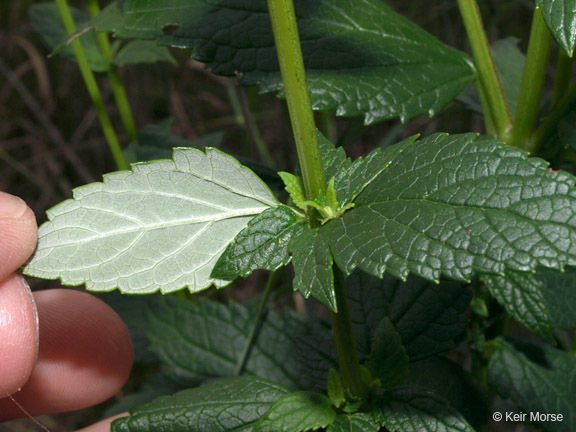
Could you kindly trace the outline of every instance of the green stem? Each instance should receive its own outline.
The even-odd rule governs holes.
[[[574,58],[569,57],[561,48],[558,52],[556,75],[554,82],[554,90],[551,102],[551,106],[554,107],[560,102],[570,87],[574,62]]]
[[[550,114],[535,131],[531,140],[530,145],[527,149],[532,152],[537,152],[546,140],[555,129],[558,123],[561,119],[572,107],[576,101],[576,83],[571,85],[567,92]]]
[[[304,67],[294,8],[292,0],[268,0],[268,4],[282,78],[284,85],[288,108],[290,115],[295,142],[307,200],[313,200],[325,190],[326,184],[320,150],[318,144],[314,119],[307,87]]]
[[[134,141],[137,137],[137,130],[125,88],[122,83],[116,65],[112,64],[113,57],[110,42],[107,34],[103,32],[96,32],[96,35],[100,50],[104,56],[108,58],[111,62],[110,69],[108,76],[111,87],[121,120],[127,135],[128,141]],[[100,8],[97,0],[87,0],[87,7],[89,14],[93,17],[99,14]]]
[[[74,38],[71,42],[82,76],[91,99],[96,111],[105,137],[118,169],[125,170],[129,168],[124,158],[119,141],[112,125],[110,118],[107,114],[103,100],[94,75],[89,66],[83,46],[79,38]],[[68,34],[73,35],[76,31],[76,26],[66,0],[56,0],[59,11]]]
[[[288,107],[307,199],[311,201],[325,191],[326,185],[320,150],[318,144],[314,119],[307,88],[303,61],[294,8],[292,0],[268,0],[268,4]],[[330,313],[335,338],[340,369],[345,387],[355,396],[363,397],[367,391],[361,376],[356,346],[353,335],[350,313],[346,295],[344,274],[334,265],[334,285],[338,313]],[[313,218],[310,225],[314,225]]]
[[[525,66],[521,84],[514,125],[508,145],[524,149],[532,152],[536,150],[533,142],[530,138],[535,129],[548,61],[551,42],[551,35],[543,19],[540,8],[536,8],[534,12],[531,29]]]
[[[480,86],[482,87],[488,109],[485,112],[486,119],[492,123],[498,138],[505,141],[512,124],[512,120],[502,86],[492,54],[491,49],[484,28],[478,6],[475,0],[458,0],[458,5],[464,24],[476,66],[478,71]]]
[[[368,389],[361,376],[356,344],[352,328],[350,311],[347,298],[345,278],[343,272],[335,265],[333,266],[334,278],[334,284],[338,313],[331,312],[330,317],[335,337],[337,355],[344,386],[349,390],[351,394],[362,399],[366,394]]]
[[[235,374],[237,376],[242,375],[249,357],[249,355],[264,318],[267,304],[273,287],[278,280],[281,271],[276,271],[271,273],[270,273],[264,293],[262,298],[251,329],[245,343],[243,351],[241,354],[236,367]]]

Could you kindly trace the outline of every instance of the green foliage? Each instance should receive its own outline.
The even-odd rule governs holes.
[[[254,432],[302,432],[314,430],[330,425],[336,419],[336,413],[327,397],[321,394],[312,392],[297,392],[287,394],[279,398],[261,418],[255,425],[253,429]]]
[[[321,0],[313,2],[298,0],[295,5],[299,18],[299,28],[307,74],[307,81],[314,110],[336,110],[339,116],[364,116],[366,124],[397,117],[407,120],[423,114],[434,115],[461,92],[466,85],[474,79],[474,71],[465,55],[444,44],[395,12],[379,0],[362,0],[353,4],[346,0]],[[214,1],[196,0],[156,1],[153,8],[145,1],[129,0],[111,5],[95,23],[99,30],[112,31],[117,37],[128,38],[157,39],[160,44],[192,48],[194,57],[210,66],[214,73],[229,76],[241,73],[241,82],[246,85],[258,84],[263,92],[282,92],[282,86],[268,13],[265,0],[222,0]],[[178,26],[174,32],[165,37],[162,30],[168,26]]]
[[[150,403],[133,410],[130,417],[120,419],[114,422],[112,432],[148,431],[153,432],[221,432],[247,430],[246,426],[256,423],[261,416],[271,407],[274,402],[287,393],[286,389],[279,385],[263,379],[249,376],[243,377],[225,378],[214,380],[201,387],[181,391],[171,396],[164,396]]]
[[[133,165],[132,170],[106,175],[103,183],[95,183],[74,190],[74,199],[66,201],[50,210],[48,214],[50,221],[42,226],[37,250],[33,260],[26,267],[27,274],[47,278],[60,278],[64,284],[77,285],[85,282],[88,288],[97,291],[108,291],[118,287],[121,291],[130,293],[171,292],[186,287],[191,291],[199,291],[212,285],[223,286],[230,282],[211,278],[210,274],[221,253],[251,219],[277,202],[265,184],[249,170],[241,165],[233,158],[213,149],[207,149],[206,153],[191,149],[180,149],[174,151],[174,161],[162,161]],[[192,260],[188,258],[190,253],[198,258]],[[172,212],[165,212],[166,207],[173,208]]]
[[[465,432],[483,428],[494,409],[495,391],[524,411],[563,415],[562,421],[533,420],[547,432],[576,430],[575,346],[576,262],[576,179],[568,172],[552,170],[548,161],[530,156],[526,149],[572,170],[576,145],[573,108],[576,85],[569,86],[573,65],[561,52],[552,100],[521,83],[526,70],[535,81],[545,78],[549,37],[543,23],[532,36],[525,56],[513,37],[488,45],[475,2],[457,1],[475,59],[436,39],[380,0],[157,0],[123,0],[111,4],[92,21],[79,10],[72,11],[92,70],[111,71],[122,65],[174,60],[166,47],[187,48],[216,75],[238,76],[238,82],[281,97],[310,93],[311,106],[289,103],[298,154],[275,148],[274,156],[300,161],[300,169],[278,172],[247,158],[235,158],[211,147],[223,144],[223,132],[206,135],[193,143],[171,134],[169,120],[142,129],[123,152],[130,161],[157,160],[104,176],[104,181],[77,188],[71,198],[48,211],[48,221],[41,226],[37,251],[23,271],[32,276],[60,279],[66,285],[86,284],[88,290],[143,294],[224,287],[259,270],[272,271],[258,307],[250,300],[240,303],[215,291],[200,299],[184,293],[147,300],[107,297],[128,323],[136,344],[136,361],[162,370],[116,408],[128,407],[160,395],[113,424],[116,432],[180,431],[327,432]],[[460,100],[484,117],[487,135],[434,133],[421,139],[407,127],[399,138],[353,159],[347,155],[350,130],[335,144],[299,117],[313,118],[311,109],[361,117],[366,125],[393,118],[406,121],[425,114],[434,116],[472,83]],[[571,56],[575,46],[576,5],[570,0],[535,0],[560,48]],[[62,45],[69,38],[53,4],[38,4],[29,9],[32,23],[52,48],[72,61],[75,53]],[[292,60],[305,63],[307,77],[285,88],[281,80],[288,51]],[[98,35],[87,28],[92,23],[99,29],[132,40],[104,56]],[[543,343],[508,339],[509,317]],[[322,304],[300,304],[302,298],[284,287],[289,273],[293,290]],[[279,28],[295,24],[301,38],[286,38]],[[244,293],[260,293],[259,278],[246,282]],[[329,133],[337,140],[339,132],[326,112]],[[450,359],[471,363],[471,374]],[[467,348],[440,357],[463,342]],[[176,387],[192,387],[166,397]],[[292,264],[292,273],[278,270]]]
[[[563,50],[570,56],[573,54],[576,43],[576,35],[573,30],[576,25],[576,2],[573,0],[536,0],[536,6],[542,9],[542,14],[547,25],[554,38]]]
[[[417,392],[410,389],[400,387],[390,393],[380,406],[376,408],[375,415],[378,421],[389,430],[400,432],[410,432],[414,431],[429,432],[473,432],[472,428],[460,414],[451,407],[445,400],[430,393]]]
[[[546,431],[556,432],[571,430],[576,427],[576,414],[573,409],[576,404],[576,383],[573,378],[576,372],[576,359],[572,356],[553,347],[517,341],[498,340],[496,349],[490,360],[488,369],[490,380],[502,395],[512,400],[523,412],[532,413],[557,414],[564,416],[561,421],[535,421]]]
[[[434,135],[410,146],[399,155],[394,164],[377,177],[355,201],[355,207],[342,217],[322,227],[337,264],[347,273],[357,268],[379,277],[386,272],[404,279],[411,273],[437,282],[441,276],[467,282],[477,273],[499,274],[508,270],[531,271],[538,265],[559,269],[576,263],[574,212],[576,201],[574,178],[570,174],[551,172],[544,161],[528,158],[526,152],[504,147],[498,140],[478,139],[473,135]]]

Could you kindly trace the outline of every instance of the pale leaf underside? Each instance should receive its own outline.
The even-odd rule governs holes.
[[[207,149],[206,153],[193,149],[176,149],[173,161],[163,161],[134,165],[132,170],[113,173],[105,176],[103,183],[95,183],[74,190],[74,199],[65,201],[48,212],[49,221],[40,227],[38,248],[34,257],[25,269],[29,275],[51,279],[60,278],[65,285],[77,285],[85,283],[89,290],[108,291],[117,288],[128,293],[172,292],[187,286],[192,292],[201,290],[211,285],[222,286],[230,282],[210,278],[212,268],[225,248],[255,215],[278,203],[264,183],[249,170],[241,165],[233,158],[213,149]]]

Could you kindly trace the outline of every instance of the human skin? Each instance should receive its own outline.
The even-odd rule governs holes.
[[[128,377],[132,363],[132,346],[127,329],[116,313],[96,297],[81,291],[60,289],[31,292],[26,282],[17,272],[34,251],[37,240],[37,226],[34,214],[22,200],[0,191],[0,366],[0,421],[26,416],[19,403],[30,416],[82,409],[104,401],[118,392]],[[110,430],[110,419],[81,430],[83,432],[102,432]]]

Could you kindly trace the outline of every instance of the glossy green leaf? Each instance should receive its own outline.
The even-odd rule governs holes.
[[[482,280],[486,283],[491,293],[498,302],[503,306],[510,316],[536,334],[549,342],[553,342],[553,338],[551,330],[548,309],[545,298],[541,290],[541,284],[535,277],[533,273],[528,273],[509,271],[503,276],[491,275],[486,275],[482,276]]]
[[[319,133],[319,144],[323,158],[324,169],[326,178],[330,179],[334,179],[334,185],[338,202],[341,208],[352,202],[364,189],[369,184],[380,174],[389,167],[400,154],[411,144],[415,142],[418,136],[413,136],[406,139],[394,146],[387,147],[385,150],[377,149],[368,154],[365,158],[360,157],[352,162],[346,155],[344,151],[341,147],[335,148],[333,144]]]
[[[67,200],[48,211],[49,221],[40,227],[37,252],[24,270],[28,275],[45,278],[60,278],[65,285],[77,285],[85,283],[88,289],[96,291],[108,291],[117,288],[128,293],[172,292],[187,287],[194,293],[212,285],[223,286],[230,282],[211,278],[210,274],[221,253],[254,216],[278,203],[268,188],[252,171],[241,165],[234,158],[214,149],[207,149],[206,153],[193,149],[175,149],[173,161],[167,160],[133,165],[131,170],[105,175],[103,183],[90,184],[74,190],[74,199]]]
[[[378,279],[361,272],[355,272],[348,279],[348,295],[355,335],[360,352],[366,355],[374,349],[372,339],[382,319],[388,317],[402,338],[402,343],[412,362],[453,348],[457,340],[466,329],[467,321],[463,316],[468,307],[471,297],[471,292],[461,284],[444,280],[438,284],[431,283],[415,277],[409,277],[405,283],[386,274],[383,279]]]
[[[133,64],[148,64],[158,62],[168,62],[177,65],[177,63],[167,47],[157,45],[154,41],[137,41],[139,40],[129,42],[118,51],[114,58],[115,65],[120,67]]]
[[[576,270],[572,269],[567,269],[563,273],[542,269],[536,274],[536,278],[541,284],[540,288],[548,305],[550,322],[554,329],[559,329],[570,330],[576,328]]]
[[[315,430],[329,425],[336,419],[336,413],[327,397],[321,394],[312,392],[297,392],[287,394],[279,398],[254,426],[253,432],[303,432]]]
[[[522,412],[529,413],[526,420],[531,421],[530,416],[534,413],[563,415],[562,421],[535,421],[545,430],[551,432],[563,432],[576,430],[576,412],[574,408],[576,404],[576,358],[567,353],[546,345],[538,345],[513,341],[499,340],[498,347],[490,359],[488,366],[489,379],[501,395],[512,400]]]
[[[335,369],[330,369],[328,376],[328,381],[327,390],[328,396],[331,402],[337,409],[346,403],[346,399],[343,385],[340,376]]]
[[[328,427],[327,432],[377,432],[381,429],[378,424],[370,415],[363,413],[358,413],[350,415],[339,415],[337,419]]]
[[[555,40],[568,55],[572,57],[576,43],[576,0],[536,0],[536,6],[541,8],[543,17],[547,25]]]
[[[28,14],[32,25],[35,31],[39,34],[49,47],[67,60],[75,62],[77,61],[71,46],[67,46],[67,43],[70,38],[65,28],[56,4],[53,2],[48,3],[40,3],[31,5],[28,9]],[[91,69],[97,72],[105,72],[110,70],[110,60],[101,53],[94,30],[90,30],[82,33],[79,38],[83,45],[87,60]],[[70,7],[75,24],[80,32],[90,25],[90,16],[78,9]]]
[[[161,397],[132,411],[130,416],[115,421],[112,427],[112,432],[226,432],[239,431],[255,423],[273,404],[277,400],[287,393],[286,389],[279,385],[257,377],[235,377],[215,380],[211,381],[200,387],[182,391],[170,396]]]
[[[529,157],[524,151],[505,147],[498,141],[486,138],[478,139],[475,134],[453,135],[437,134],[412,144],[397,157],[394,163],[365,188],[355,201],[355,207],[341,217],[321,227],[339,267],[349,273],[357,267],[373,275],[380,276],[386,272],[403,279],[411,273],[432,281],[438,281],[442,276],[461,281],[468,281],[477,273],[501,274],[508,270],[531,271],[538,265],[559,269],[567,265],[576,265],[576,193],[574,177],[566,173],[552,171],[544,160]]]
[[[346,0],[296,0],[295,5],[313,109],[321,110],[336,110],[339,116],[364,116],[366,124],[390,118],[399,117],[405,120],[424,114],[434,115],[461,92],[467,84],[474,79],[475,73],[468,58],[462,53],[442,43],[413,23],[393,11],[381,0],[359,0],[353,3]],[[266,2],[262,0],[172,0],[156,1],[153,7],[145,0],[125,0],[120,5],[114,3],[96,22],[99,29],[113,31],[118,37],[156,39],[162,44],[193,49],[193,55],[197,60],[207,63],[214,73],[229,76],[239,74],[241,83],[248,85],[258,84],[263,92],[283,92]],[[163,35],[163,29],[169,26],[176,30],[167,35]]]
[[[380,323],[376,329],[372,341],[372,349],[370,357],[367,364],[375,379],[379,379],[383,388],[391,388],[404,382],[408,375],[408,368],[409,358],[403,345],[401,336],[395,328],[387,316]]]
[[[290,247],[293,256],[294,274],[293,289],[300,291],[307,299],[310,295],[333,311],[337,311],[336,300],[334,290],[334,277],[332,269],[333,262],[331,253],[326,242],[319,233],[318,229],[312,229],[306,226],[291,240]]]
[[[289,246],[291,239],[298,235],[305,228],[300,217],[291,208],[284,206],[278,206],[266,210],[251,220],[248,224],[235,238],[220,257],[212,272],[212,277],[224,279],[233,279],[239,276],[246,277],[253,271],[257,269],[275,270],[290,263]]]
[[[151,350],[155,352],[165,367],[168,374],[178,382],[192,385],[210,378],[231,376],[235,375],[255,320],[255,312],[235,302],[227,305],[207,300],[196,302],[189,302],[178,298],[166,297],[149,304],[149,326],[148,334]],[[306,347],[300,347],[300,339],[309,338],[314,332],[313,325],[294,312],[286,311],[281,316],[270,310],[262,320],[256,337],[252,343],[249,354],[242,372],[274,381],[294,390],[308,389],[313,388],[315,384],[309,377],[307,369],[309,365],[301,360],[299,352]],[[327,374],[328,366],[323,373]]]
[[[509,37],[504,39],[496,41],[492,46],[492,50],[508,105],[513,119],[516,111],[518,99],[520,92],[520,88],[526,57],[518,47],[519,40],[513,37]]]
[[[414,390],[408,387],[400,387],[386,394],[385,398],[375,412],[376,419],[390,431],[399,432],[475,432],[466,420],[443,399],[431,393]]]

